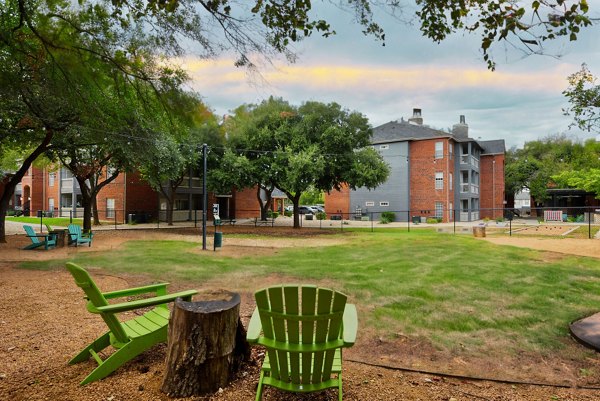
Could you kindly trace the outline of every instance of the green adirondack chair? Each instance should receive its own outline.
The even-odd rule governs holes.
[[[110,330],[99,337],[87,346],[77,355],[70,360],[68,364],[73,364],[87,360],[92,356],[99,365],[79,384],[83,385],[104,378],[125,363],[156,344],[167,341],[168,322],[170,313],[167,304],[179,297],[189,302],[197,290],[189,290],[171,294],[167,294],[166,283],[102,293],[96,285],[86,270],[73,263],[67,263],[66,267],[75,279],[75,283],[83,290],[88,300],[87,307],[89,311],[100,315]],[[127,321],[121,322],[116,315],[123,312],[146,308],[152,306],[156,307],[140,316]],[[147,293],[155,293],[155,297],[113,304],[108,303],[108,299],[127,297]],[[111,346],[117,350],[106,359],[102,361],[98,353]]]
[[[24,225],[23,227],[27,235],[30,239],[32,243],[26,246],[24,249],[29,250],[37,248],[43,246],[45,250],[56,246],[56,234],[36,234],[33,228],[28,225]]]
[[[52,227],[47,223],[44,223],[45,226],[48,232],[54,231]]]
[[[342,348],[352,346],[355,342],[358,320],[355,306],[346,302],[346,295],[329,289],[312,286],[285,285],[266,288],[255,293],[256,307],[248,327],[247,340],[252,344],[259,344],[265,346],[267,351],[262,367],[255,400],[261,400],[264,385],[269,385],[285,391],[306,393],[337,387],[340,401],[342,400]]]
[[[83,244],[87,243],[90,248],[91,246],[93,235],[91,231],[87,233],[83,233],[81,227],[76,224],[68,224],[68,230],[70,238],[70,243],[75,244],[76,248],[79,244]]]

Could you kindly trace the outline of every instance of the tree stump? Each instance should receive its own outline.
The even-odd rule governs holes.
[[[212,393],[227,385],[244,361],[249,359],[250,347],[246,340],[246,333],[239,316],[240,298],[239,294],[221,290],[199,294],[202,300],[189,302],[178,299],[175,304],[168,330],[168,347],[166,361],[166,371],[161,390],[172,397],[187,397]]]

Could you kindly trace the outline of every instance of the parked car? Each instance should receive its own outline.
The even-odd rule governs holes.
[[[299,206],[298,209],[298,213],[301,214],[311,214],[311,215],[316,213],[314,209],[313,209],[309,206]]]
[[[319,205],[314,205],[309,207],[313,208],[312,209],[316,210],[317,213],[324,213],[325,211],[324,207]]]

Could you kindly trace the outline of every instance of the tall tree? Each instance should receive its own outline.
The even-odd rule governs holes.
[[[583,64],[580,70],[568,77],[569,86],[563,93],[570,102],[570,107],[564,112],[568,115],[573,115],[574,120],[574,124],[584,131],[593,132],[600,132],[600,86],[597,82],[597,78],[589,71],[586,64]]]
[[[248,115],[237,128],[236,135],[243,137],[244,148],[239,149],[239,157],[244,158],[253,166],[250,171],[255,172],[254,183],[267,189],[280,188],[294,204],[294,227],[299,227],[299,216],[298,209],[300,197],[304,192],[313,188],[322,191],[330,191],[348,184],[352,189],[361,186],[373,188],[386,180],[390,170],[378,153],[368,146],[372,132],[367,119],[359,113],[345,110],[336,103],[325,104],[316,102],[308,102],[299,107],[295,107],[281,99],[270,98],[258,105],[246,107]],[[237,176],[235,170],[232,175]]]
[[[222,144],[222,136],[216,117],[194,94],[181,91],[172,90],[166,97],[171,112],[163,115],[163,121],[162,125],[158,122],[154,129],[163,126],[163,132],[154,139],[146,144],[148,150],[142,153],[139,161],[138,168],[144,179],[156,190],[160,192],[166,203],[166,217],[168,225],[173,225],[173,215],[178,187],[182,185],[184,178],[194,172],[200,171],[200,166],[202,158],[202,146],[205,142],[215,148],[219,148]],[[211,161],[215,158],[213,154]]]

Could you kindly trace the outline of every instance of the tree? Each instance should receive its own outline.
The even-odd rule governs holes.
[[[570,102],[570,107],[565,112],[566,115],[573,115],[574,119],[574,124],[582,130],[590,132],[600,132],[600,85],[597,84],[597,79],[589,70],[586,64],[583,64],[580,70],[568,77],[569,87],[563,93]]]
[[[325,104],[317,102],[307,102],[299,107],[295,107],[281,99],[270,98],[258,105],[244,107],[245,113],[233,130],[237,144],[243,144],[245,148],[238,148],[238,157],[244,158],[253,166],[250,170],[255,174],[252,181],[268,191],[277,188],[283,191],[294,204],[294,227],[299,227],[299,200],[303,193],[310,190],[327,191],[340,188],[344,184],[354,188],[361,186],[372,188],[385,181],[389,173],[389,169],[378,153],[368,146],[372,132],[367,119],[359,113],[345,110],[335,103]],[[237,176],[235,170],[231,175]]]
[[[56,148],[59,143],[76,143],[73,136],[81,132],[82,127],[97,137],[88,143],[95,144],[97,139],[116,134],[114,127],[119,125],[132,126],[138,121],[134,114],[114,113],[114,107],[124,104],[120,101],[133,92],[155,98],[162,87],[181,82],[186,76],[179,71],[157,62],[153,48],[142,31],[136,31],[130,26],[113,26],[110,14],[102,4],[77,5],[59,0],[8,0],[0,11],[0,159],[6,159],[6,152],[19,152],[21,163],[7,181],[0,199],[0,241],[5,241],[4,220],[9,200],[13,196],[15,188],[31,165],[41,155]],[[141,91],[139,86],[150,85],[154,90]],[[116,123],[107,128],[101,124],[106,120]],[[145,99],[138,96],[137,101],[143,103]],[[130,27],[134,32],[124,33]]]
[[[515,193],[524,188],[529,188],[532,197],[537,203],[541,203],[548,198],[547,189],[553,185],[573,186],[574,180],[569,180],[569,177],[580,177],[578,171],[589,171],[595,169],[600,169],[600,143],[593,140],[588,140],[584,144],[569,139],[564,135],[553,135],[540,140],[527,142],[522,149],[512,149],[507,152],[506,158],[505,179],[506,193]]]
[[[169,112],[164,114],[153,129],[156,130],[162,127],[162,133],[147,143],[148,150],[139,159],[138,168],[143,177],[153,188],[161,193],[166,202],[166,216],[168,225],[172,225],[177,190],[182,184],[186,176],[190,176],[199,171],[202,158],[202,145],[205,143],[218,148],[222,143],[221,132],[216,117],[200,100],[195,94],[177,90],[171,90],[165,97],[169,106]],[[214,154],[210,159],[214,165]]]
[[[335,34],[335,27],[328,21],[311,17],[316,13],[310,0],[256,0],[248,2],[238,2],[231,0],[208,1],[200,0],[158,0],[136,1],[114,0],[117,15],[139,16],[143,18],[172,15],[173,19],[162,22],[171,24],[164,41],[173,41],[180,30],[170,27],[180,20],[193,21],[198,28],[183,32],[202,44],[207,54],[212,55],[220,48],[233,50],[238,55],[236,65],[253,67],[252,55],[285,54],[290,61],[296,58],[290,49],[292,44],[317,32],[326,37]],[[459,30],[480,34],[483,57],[492,70],[495,66],[490,51],[494,43],[504,42],[528,54],[544,54],[544,43],[562,36],[575,41],[581,28],[591,25],[593,21],[588,15],[589,8],[586,0],[573,1],[557,0],[536,0],[528,4],[507,0],[494,1],[476,0],[467,2],[463,0],[442,1],[434,0],[417,0],[416,16],[423,34],[438,43]],[[353,14],[364,35],[370,35],[385,44],[385,33],[374,17],[374,10],[378,9],[391,15],[402,14],[407,3],[400,1],[358,0],[330,1],[332,5]],[[203,28],[212,24],[223,28],[223,36],[211,38]]]

